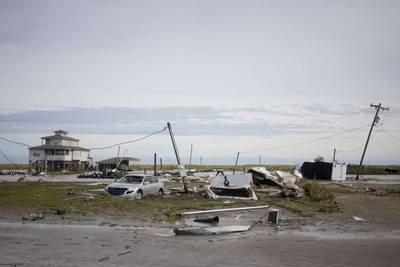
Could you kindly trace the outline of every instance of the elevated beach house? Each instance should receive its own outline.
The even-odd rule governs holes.
[[[86,169],[89,165],[89,149],[84,148],[79,146],[79,140],[75,138],[68,136],[68,132],[62,130],[54,131],[55,134],[50,136],[42,137],[42,144],[39,146],[29,148],[29,162],[31,166],[42,171],[48,170],[53,171]]]

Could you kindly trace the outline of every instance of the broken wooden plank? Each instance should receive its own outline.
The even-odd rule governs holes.
[[[207,210],[197,211],[185,212],[181,213],[182,216],[189,215],[193,215],[211,213],[221,212],[238,211],[252,210],[263,209],[267,209],[270,207],[268,206],[252,206],[248,207],[230,208],[221,209]]]

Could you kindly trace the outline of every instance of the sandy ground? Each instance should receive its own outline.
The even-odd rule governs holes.
[[[264,215],[264,211],[220,214],[222,224],[253,225],[250,231],[232,234],[207,236],[175,236],[172,231],[173,225],[166,223],[152,224],[147,221],[132,221],[122,218],[105,218],[101,217],[81,218],[73,216],[67,216],[63,219],[55,215],[33,222],[21,220],[19,211],[0,211],[0,266],[213,266],[377,266],[400,266],[400,195],[379,195],[364,192],[366,187],[373,187],[379,191],[389,188],[399,188],[398,184],[391,182],[368,181],[360,183],[349,182],[352,194],[342,194],[338,191],[336,199],[340,207],[340,212],[331,214],[319,213],[310,218],[301,218],[283,209],[283,220],[279,226],[255,223]],[[353,216],[361,217],[366,221],[355,221]],[[340,190],[342,186],[330,185]]]

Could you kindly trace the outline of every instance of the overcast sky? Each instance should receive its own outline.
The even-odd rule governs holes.
[[[379,127],[371,143],[366,159],[369,163],[399,163],[400,135],[400,1],[217,1],[83,1],[34,1],[2,0],[0,4],[0,136],[35,145],[40,143],[39,137],[61,128],[81,139],[81,145],[87,147],[101,146],[132,139],[163,128],[167,120],[172,122],[183,157],[187,159],[190,143],[195,143],[195,158],[202,156],[205,163],[233,163],[236,151],[243,151],[243,162],[257,162],[260,153],[265,164],[279,162],[288,163],[311,159],[318,155],[331,159],[333,148],[349,152],[339,152],[338,158],[350,162],[358,162],[362,151],[358,149],[365,141],[374,111],[368,104],[381,102],[392,109],[382,113]],[[153,151],[167,159],[173,161],[173,152],[168,136],[161,134],[138,144],[126,146],[127,154],[150,161]],[[0,148],[15,161],[27,160],[27,149],[0,141]],[[363,126],[363,128],[327,139],[280,149],[271,149],[338,133]],[[93,152],[94,159],[114,156],[115,150]]]

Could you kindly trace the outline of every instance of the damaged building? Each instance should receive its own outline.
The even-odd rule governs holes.
[[[45,170],[56,171],[86,169],[89,165],[89,149],[85,148],[79,146],[79,139],[74,138],[69,136],[67,131],[62,130],[54,131],[54,135],[41,137],[42,144],[39,146],[29,148],[29,164],[35,168],[39,166]]]

